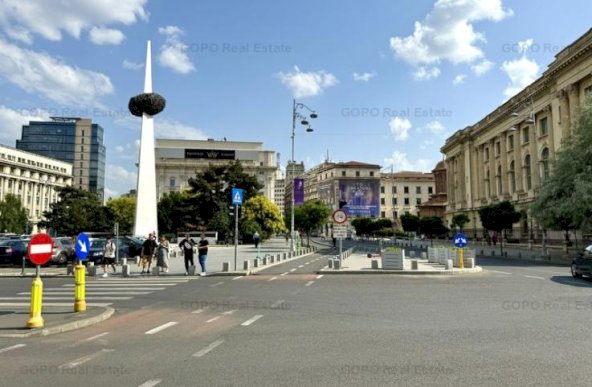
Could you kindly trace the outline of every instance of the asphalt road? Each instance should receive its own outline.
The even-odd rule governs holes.
[[[313,254],[297,260],[283,263],[248,277],[180,277],[166,285],[156,285],[158,279],[134,279],[138,284],[125,282],[126,288],[165,288],[110,301],[117,311],[112,318],[95,326],[59,335],[26,339],[3,339],[0,343],[0,370],[3,385],[145,386],[361,386],[490,385],[529,386],[588,385],[591,376],[589,347],[592,342],[592,281],[571,279],[568,267],[493,259],[479,259],[484,273],[468,276],[317,275],[316,271],[327,263],[328,254]],[[26,290],[31,279],[1,279],[0,294],[5,298]],[[104,282],[96,280],[104,293],[117,286],[117,277]],[[59,290],[67,279],[46,279],[43,283]]]

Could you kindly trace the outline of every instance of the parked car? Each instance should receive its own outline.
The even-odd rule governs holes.
[[[27,258],[27,263],[30,264],[30,261],[28,261],[27,253],[28,241],[19,239],[8,239],[0,241],[0,262],[5,263],[11,263],[17,265],[21,265],[23,257]]]
[[[579,256],[572,261],[571,266],[571,273],[574,278],[580,278],[583,276],[592,276],[592,244],[583,250],[583,252],[579,253]]]
[[[141,253],[143,241],[136,237],[125,236],[121,236],[112,240],[116,243],[118,254],[118,259],[139,256]],[[88,260],[98,265],[102,264],[103,259],[103,255],[106,239],[104,238],[89,238],[90,246]]]
[[[51,262],[57,264],[65,264],[70,261],[73,261],[76,257],[74,246],[72,242],[72,238],[68,237],[58,237],[53,239],[53,251],[51,259]]]

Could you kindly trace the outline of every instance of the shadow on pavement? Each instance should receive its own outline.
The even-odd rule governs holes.
[[[592,281],[589,279],[583,279],[585,278],[579,279],[574,278],[571,276],[552,276],[554,277],[550,277],[551,281],[564,285],[568,285],[578,287],[584,287],[588,288],[592,287]]]

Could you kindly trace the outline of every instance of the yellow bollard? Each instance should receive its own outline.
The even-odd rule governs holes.
[[[85,266],[79,263],[75,268],[75,298],[74,311],[77,312],[86,311],[85,292]]]
[[[42,328],[44,325],[44,320],[41,314],[42,310],[42,304],[43,284],[39,275],[33,279],[31,290],[30,313],[30,317],[27,323],[27,328]]]
[[[463,248],[459,248],[458,251],[459,263],[459,267],[460,269],[464,269],[464,250]]]

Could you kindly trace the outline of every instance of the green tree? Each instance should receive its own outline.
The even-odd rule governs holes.
[[[371,235],[373,231],[372,223],[373,223],[372,219],[368,217],[357,217],[359,218],[355,218],[351,221],[351,225],[355,228],[357,236]]]
[[[552,166],[553,173],[547,178],[543,182],[535,200],[530,207],[531,214],[544,229],[564,230],[565,234],[566,247],[569,242],[569,230],[579,228],[588,232],[592,230],[592,146],[592,99],[588,98],[576,121],[572,134],[563,140],[561,147],[556,154],[556,159]]]
[[[39,222],[39,227],[52,230],[55,234],[62,235],[73,236],[84,231],[111,232],[112,230],[114,216],[110,208],[102,206],[95,194],[82,189],[71,187],[62,187],[57,189],[60,200],[50,205],[50,210],[43,213],[45,220]]]
[[[460,213],[453,216],[451,224],[451,228],[453,228],[457,226],[459,227],[462,233],[463,229],[464,225],[470,222],[470,220],[469,216],[465,213]]]
[[[242,207],[242,213],[241,220],[253,220],[257,225],[257,229],[261,236],[262,241],[277,233],[286,232],[286,228],[284,224],[280,210],[276,205],[263,195],[258,195],[247,200]]]
[[[409,214],[404,214],[400,216],[401,222],[401,224],[404,231],[408,233],[415,233],[418,231],[419,227],[419,217],[415,215]]]
[[[438,237],[444,235],[449,231],[447,227],[443,224],[443,221],[440,217],[433,216],[429,217],[421,217],[419,221],[419,228],[420,232],[430,239],[431,246],[433,246],[433,238]]]
[[[187,230],[194,230],[205,228],[218,231],[220,239],[225,239],[232,233],[228,214],[231,201],[231,194],[232,188],[239,188],[244,190],[244,202],[257,195],[259,190],[263,187],[257,180],[257,178],[246,173],[238,160],[224,165],[210,165],[204,171],[189,179],[188,198],[185,202],[186,220],[192,219],[186,223]]]
[[[119,235],[131,235],[133,231],[133,226],[135,221],[136,199],[135,197],[129,197],[124,196],[117,198],[108,200],[106,204],[113,214],[113,223],[117,222],[119,225]]]
[[[519,222],[521,217],[521,214],[515,210],[513,204],[508,201],[504,201],[486,206],[479,209],[479,213],[482,225],[485,229],[495,231],[501,235],[500,248],[503,255],[503,244],[505,237],[505,230],[511,229],[513,224]]]
[[[295,208],[294,215],[295,228],[306,233],[307,237],[307,244],[310,245],[310,234],[312,230],[315,230],[320,228],[327,222],[331,212],[330,208],[325,205],[321,200],[311,200],[306,202],[302,205]]]
[[[177,236],[179,232],[195,230],[195,211],[193,211],[190,203],[188,203],[189,199],[189,194],[184,191],[182,192],[173,192],[165,193],[161,198],[157,206],[158,218],[158,228],[160,233],[166,235],[171,240]]]
[[[0,232],[10,232],[18,234],[24,234],[28,226],[28,219],[27,210],[22,205],[20,197],[10,193],[6,195],[4,200],[0,202]]]

